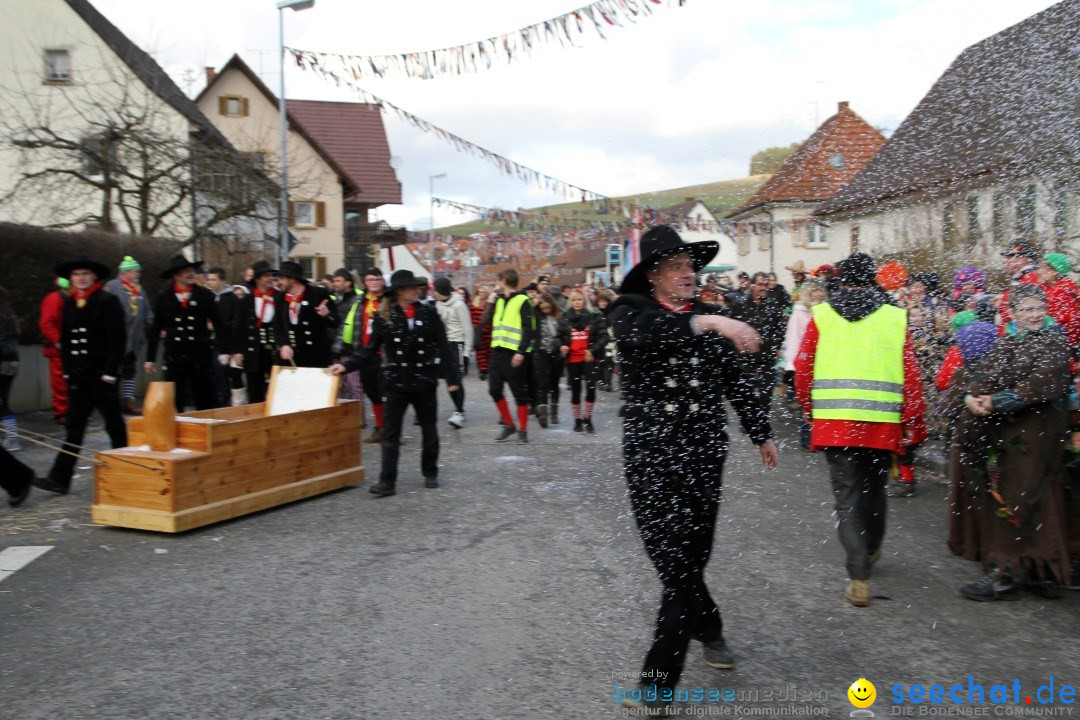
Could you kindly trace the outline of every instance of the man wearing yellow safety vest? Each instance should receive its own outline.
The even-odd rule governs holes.
[[[358,312],[361,306],[360,297],[355,291],[353,275],[345,268],[338,268],[332,277],[332,298],[336,306],[337,316],[342,320],[334,333],[332,352],[335,362],[341,362],[351,346],[364,317]],[[347,374],[342,378],[341,397],[348,399],[362,400],[362,389],[358,370]]]
[[[530,408],[528,375],[530,366],[528,360],[536,340],[536,329],[533,305],[526,293],[518,291],[519,277],[517,271],[507,267],[497,275],[500,293],[493,293],[489,301],[493,303],[492,313],[491,357],[488,377],[489,393],[497,405],[503,425],[495,441],[503,442],[509,439],[517,432],[517,444],[527,444],[527,424]],[[504,384],[509,384],[517,409],[518,423],[516,427],[503,392]]]
[[[876,285],[874,260],[864,253],[855,253],[840,264],[840,286],[830,293],[828,301],[813,307],[813,316],[795,361],[797,398],[812,421],[811,448],[824,451],[828,463],[838,519],[839,539],[845,550],[850,581],[844,593],[850,604],[860,607],[870,604],[869,580],[872,567],[880,557],[886,524],[886,488],[892,457],[926,438],[925,407],[919,366],[908,334],[906,311],[888,304],[888,296]]]

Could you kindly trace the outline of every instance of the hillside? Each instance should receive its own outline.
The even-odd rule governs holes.
[[[616,199],[627,201],[637,201],[646,207],[661,208],[682,202],[688,198],[700,199],[719,218],[727,211],[739,205],[771,176],[763,174],[742,178],[623,196]],[[577,202],[523,209],[524,212],[536,213],[547,212],[585,224],[596,221],[600,222],[616,219],[614,215],[597,213],[594,205]],[[511,235],[529,231],[493,223],[487,223],[479,220],[438,228],[437,233],[459,236],[496,229]]]

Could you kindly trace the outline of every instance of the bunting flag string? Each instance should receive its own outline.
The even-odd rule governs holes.
[[[357,80],[403,76],[412,78],[431,79],[440,76],[454,76],[486,71],[497,65],[507,65],[538,50],[550,47],[582,47],[579,43],[593,31],[603,40],[607,39],[606,31],[634,24],[652,15],[656,6],[663,6],[662,0],[598,0],[570,12],[514,31],[461,45],[431,50],[379,55],[349,55],[312,52],[289,49],[293,52],[304,52],[313,57],[321,64],[334,63]],[[685,0],[667,3],[680,7],[685,4]]]
[[[339,68],[321,63],[311,52],[289,49],[297,64],[301,68],[315,73],[339,87],[347,87],[355,92],[366,102],[392,111],[401,119],[425,133],[432,133],[458,150],[480,158],[492,164],[502,173],[566,198],[580,199],[582,203],[611,200],[606,196],[540,172],[482,147],[415,115],[360,87],[352,75]]]
[[[587,229],[599,232],[616,232],[629,226],[629,222],[610,220],[578,220],[573,215],[504,210],[497,208],[487,207],[437,197],[431,199],[435,206],[446,207],[462,213],[476,215],[487,224],[498,224],[510,227],[537,229],[549,229],[564,228]]]

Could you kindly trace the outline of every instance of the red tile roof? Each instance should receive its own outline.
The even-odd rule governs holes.
[[[357,191],[345,198],[346,202],[367,203],[376,206],[384,204],[398,204],[402,202],[401,185],[390,163],[390,151],[380,108],[370,104],[297,100],[286,100],[286,108],[289,114],[305,128],[347,173]]]
[[[824,122],[802,146],[786,159],[774,175],[740,206],[726,213],[726,217],[737,215],[765,203],[825,201],[837,194],[873,157],[886,141],[883,135],[850,109],[847,102],[841,102],[837,113]],[[843,159],[840,167],[836,167],[831,161],[836,155]]]

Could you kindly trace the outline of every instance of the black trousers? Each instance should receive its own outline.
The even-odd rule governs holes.
[[[458,360],[458,368],[460,376],[464,379],[466,360],[464,350],[464,342],[452,342],[449,343],[454,351]],[[450,391],[449,394],[454,405],[456,411],[464,413],[465,393],[463,382],[458,385],[457,391]]]
[[[365,395],[373,405],[381,405],[383,402],[383,396],[380,365],[379,360],[374,362],[365,363],[360,366],[358,371],[363,391]]]
[[[20,461],[11,453],[0,447],[0,488],[10,495],[16,495],[21,493],[29,483],[33,481],[35,475],[32,469]]]
[[[521,406],[530,406],[529,375],[529,367],[528,358],[518,367],[512,367],[512,359],[515,352],[505,348],[497,348],[492,350],[489,367],[488,382],[490,396],[497,402],[504,399],[503,387],[508,384],[516,405]]]
[[[193,401],[196,410],[204,410],[218,407],[216,385],[212,363],[217,361],[212,360],[208,354],[205,361],[176,360],[178,361],[166,360],[164,379],[175,384],[175,401],[177,412],[183,413],[187,400]]]
[[[658,685],[671,688],[678,683],[691,639],[706,643],[723,637],[723,625],[720,613],[705,584],[704,571],[710,557],[722,488],[722,471],[726,448],[715,447],[706,452],[688,453],[680,451],[679,443],[693,436],[692,424],[673,423],[671,444],[659,437],[654,424],[647,418],[628,417],[625,424],[624,455],[631,508],[647,553],[663,585],[662,599],[655,626],[654,638],[642,668],[643,677],[655,679]],[[667,448],[656,447],[654,440],[663,443]]]
[[[257,350],[258,358],[245,357],[243,373],[248,397],[249,404],[265,402],[271,370],[274,364],[274,352],[270,349],[262,347]],[[259,368],[256,370],[249,370],[249,368]]]
[[[95,408],[101,414],[113,448],[127,446],[127,431],[121,412],[120,396],[118,383],[109,384],[96,377],[89,380],[68,377],[69,406],[66,418],[66,435],[63,449],[72,453],[78,453],[77,446],[82,445],[88,419]],[[48,477],[56,484],[66,487],[70,484],[77,459],[65,453],[58,453]]]
[[[850,579],[866,580],[870,577],[869,556],[881,547],[886,529],[887,499],[886,490],[892,453],[886,450],[855,447],[826,447],[824,451],[829,469],[838,520],[839,539],[846,552],[846,566]]]
[[[563,357],[558,352],[552,353],[540,351],[534,353],[534,362],[533,367],[537,391],[537,404],[543,404],[558,405],[560,390],[559,384],[564,366]]]
[[[386,396],[384,404],[384,423],[381,444],[381,459],[380,482],[392,486],[396,483],[400,448],[400,438],[404,415],[411,404],[420,423],[422,435],[421,471],[424,478],[436,478],[438,474],[439,438],[436,425],[437,407],[437,386],[433,386],[429,389],[414,393],[391,393]]]
[[[571,389],[571,401],[574,405],[581,403],[582,385],[584,381],[586,391],[585,398],[586,402],[592,403],[596,400],[597,377],[597,364],[581,362],[579,363],[566,363],[566,370]]]

